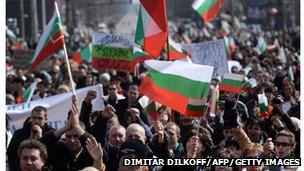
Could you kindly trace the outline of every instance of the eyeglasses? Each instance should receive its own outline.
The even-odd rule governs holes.
[[[108,90],[116,90],[116,88],[108,88]]]
[[[291,146],[292,144],[285,142],[274,142],[274,145],[278,147],[280,146],[285,147]]]

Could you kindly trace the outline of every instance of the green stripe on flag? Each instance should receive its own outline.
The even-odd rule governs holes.
[[[139,13],[138,21],[137,22],[136,33],[135,38],[135,42],[140,45],[143,46],[144,42],[144,29],[145,31],[144,27],[142,9],[144,7],[140,6]]]
[[[46,47],[49,43],[54,35],[57,33],[62,31],[61,26],[61,21],[60,16],[57,16],[55,20],[54,19],[53,27],[52,25],[51,30],[49,36],[44,43],[43,47],[42,49]]]
[[[96,58],[112,59],[115,60],[126,60],[130,61],[134,59],[133,56],[133,50],[129,48],[113,47],[110,46],[94,45],[92,51],[92,56],[94,56]]]
[[[217,0],[205,0],[200,6],[197,10],[197,12],[201,14],[202,15],[206,12],[215,4]]]
[[[200,106],[196,106],[188,104],[187,109],[191,110],[192,111],[202,111],[203,112],[206,108],[207,106],[206,105]]]
[[[268,110],[267,109],[268,107],[263,103],[264,104],[259,104],[260,112],[264,112]]]
[[[225,79],[224,78],[221,82],[221,84],[231,85],[234,86],[240,87],[242,84],[242,82],[233,80]]]
[[[196,81],[180,76],[169,74],[164,74],[150,68],[148,74],[149,77],[152,78],[153,82],[158,86],[167,89],[167,90],[179,93],[190,98],[206,98],[208,93],[205,93],[209,91],[210,83],[200,82],[201,81]]]

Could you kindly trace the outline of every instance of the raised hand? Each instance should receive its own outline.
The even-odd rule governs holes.
[[[161,122],[157,121],[156,121],[154,125],[154,129],[158,136],[158,143],[163,143],[164,141],[164,127]]]
[[[263,145],[263,150],[266,155],[270,157],[270,156],[272,153],[274,149],[274,143],[272,142],[272,138],[268,138],[264,144]]]
[[[98,169],[99,170],[100,170],[104,171],[105,169],[105,165],[103,163],[103,159],[102,161],[103,155],[103,151],[101,147],[100,142],[99,144],[93,136],[92,138],[88,138],[86,141],[86,148],[92,158],[93,158],[94,162],[94,167]]]
[[[86,95],[85,100],[85,101],[90,102],[97,97],[97,92],[92,90],[89,90]]]
[[[112,118],[115,114],[116,111],[113,106],[112,106],[108,104],[102,112],[101,115],[103,118]]]
[[[42,137],[42,129],[37,125],[33,125],[31,131],[31,138],[38,139]]]
[[[130,112],[134,122],[136,122],[140,117],[140,113],[139,109],[135,108],[131,108],[127,110]]]
[[[97,160],[101,160],[103,156],[103,151],[101,147],[100,143],[98,143],[94,137],[90,138],[87,138],[86,143],[86,148],[92,158],[97,161]]]

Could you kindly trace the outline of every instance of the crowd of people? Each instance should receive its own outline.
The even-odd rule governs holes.
[[[67,170],[121,170],[222,170],[283,170],[284,166],[253,166],[246,168],[239,166],[214,166],[210,167],[200,166],[123,166],[123,158],[282,158],[300,158],[300,52],[300,33],[298,28],[286,28],[278,30],[269,26],[256,31],[249,27],[237,29],[230,27],[228,32],[221,26],[217,28],[206,24],[203,28],[199,28],[194,22],[185,23],[181,22],[170,27],[170,34],[178,43],[194,43],[219,39],[229,35],[234,39],[235,45],[228,56],[232,60],[238,61],[242,68],[232,67],[231,72],[244,75],[247,80],[254,78],[258,86],[242,91],[239,95],[221,91],[217,102],[215,114],[211,115],[209,110],[202,116],[198,118],[187,117],[163,105],[157,108],[156,117],[153,117],[143,109],[138,100],[142,95],[139,90],[140,83],[147,73],[147,68],[142,64],[139,69],[139,74],[130,73],[112,70],[95,71],[89,62],[83,60],[81,64],[75,63],[70,59],[73,78],[77,89],[98,84],[103,86],[105,108],[97,111],[92,111],[92,102],[96,97],[96,92],[88,91],[84,101],[78,101],[74,95],[71,99],[72,105],[66,122],[63,127],[55,129],[47,124],[48,112],[45,106],[36,106],[32,111],[29,117],[24,119],[23,127],[14,132],[12,138],[7,138],[7,170],[15,171],[22,170],[40,170],[45,169],[62,171]],[[26,102],[22,93],[35,81],[39,82],[31,100],[39,100],[53,95],[71,91],[71,87],[67,73],[65,58],[59,55],[50,57],[52,62],[48,70],[31,72],[27,70],[16,68],[11,64],[11,57],[15,51],[11,41],[7,38],[6,79],[6,105]],[[76,33],[67,38],[69,52],[73,52],[91,40],[90,34]],[[268,100],[268,113],[267,117],[261,117],[257,95],[264,92]],[[268,45],[277,45],[260,54],[255,50],[259,35],[263,37]],[[209,99],[220,79],[212,78]],[[23,48],[35,48],[35,45],[23,42]],[[294,78],[289,80],[290,67]],[[9,129],[9,115],[7,121],[7,132]],[[232,19],[225,22],[231,24]],[[285,60],[282,53],[283,49]]]

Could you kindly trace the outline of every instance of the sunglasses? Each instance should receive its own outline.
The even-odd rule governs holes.
[[[108,90],[116,90],[116,88],[108,88]]]
[[[285,147],[291,146],[292,144],[285,142],[274,142],[274,145],[278,147],[280,146]]]

